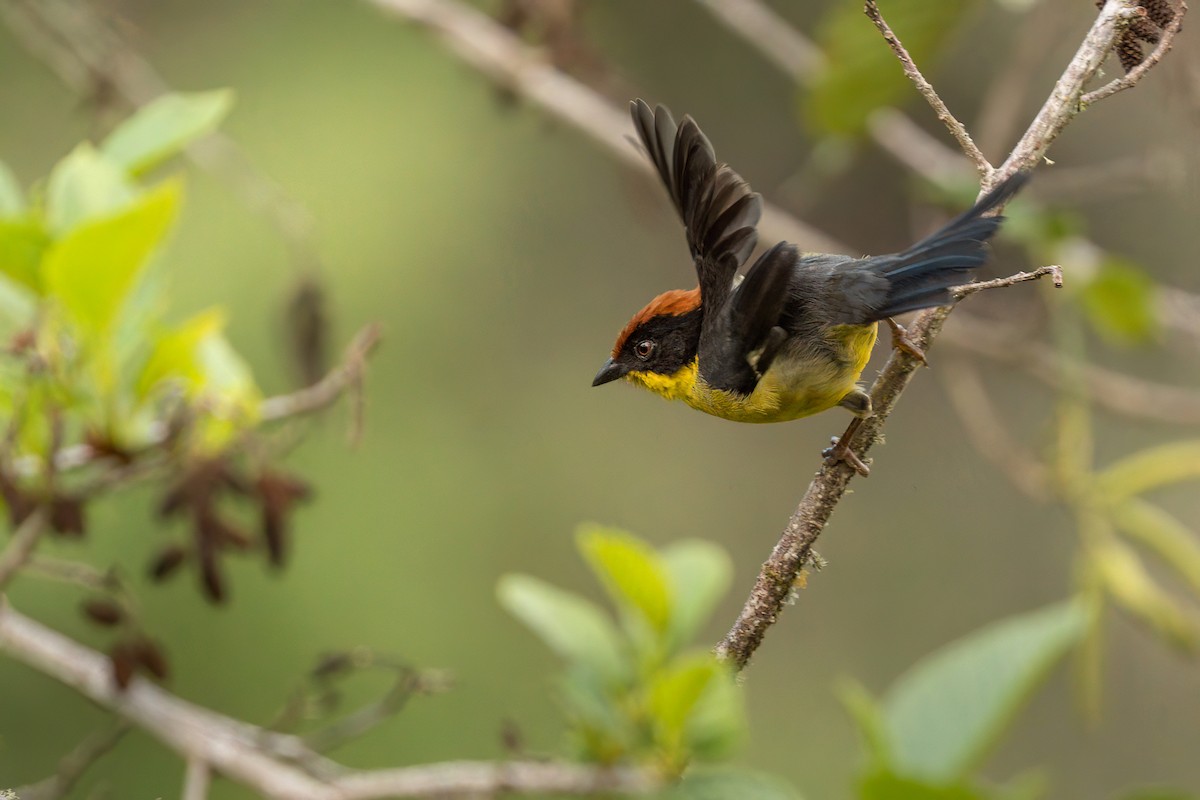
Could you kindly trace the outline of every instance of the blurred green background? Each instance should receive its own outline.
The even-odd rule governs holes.
[[[176,89],[236,88],[238,105],[223,129],[313,214],[340,347],[362,322],[381,320],[387,336],[368,377],[367,434],[358,449],[345,445],[345,408],[329,413],[288,463],[317,484],[317,500],[299,513],[292,562],[276,576],[255,560],[233,567],[231,605],[216,609],[201,601],[190,577],[142,592],[149,620],[174,660],[173,689],[188,699],[255,722],[268,721],[322,650],[364,644],[455,673],[454,692],[418,700],[381,730],[334,754],[351,765],[380,766],[502,754],[501,724],[516,722],[533,752],[557,751],[562,727],[552,696],[555,659],[494,602],[498,576],[520,570],[599,596],[571,544],[574,524],[587,519],[624,526],[656,542],[695,536],[720,542],[735,556],[736,584],[708,633],[714,643],[728,626],[844,414],[776,427],[736,426],[620,386],[593,390],[588,384],[627,316],[656,292],[693,282],[678,225],[660,189],[535,108],[509,101],[425,34],[350,0],[171,2],[109,2],[148,58]],[[870,480],[857,482],[818,547],[830,563],[771,632],[747,675],[752,737],[741,761],[788,777],[811,798],[846,797],[859,753],[851,725],[831,691],[838,675],[853,675],[878,692],[925,652],[986,622],[1069,594],[1075,534],[1065,513],[1031,504],[966,443],[932,372],[920,374],[893,419]],[[691,1],[610,0],[587,3],[583,30],[629,91],[696,116],[719,150],[761,192],[867,253],[895,250],[911,240],[907,174],[867,144],[836,181],[811,176],[812,137],[797,123],[795,87]],[[1041,693],[986,770],[999,779],[1034,765],[1048,768],[1054,797],[1104,797],[1132,784],[1163,783],[1200,790],[1200,670],[1114,614],[1101,720],[1089,725],[1077,711],[1066,674]],[[1197,120],[1195,32],[1186,30],[1169,62],[1136,91],[1107,102],[1077,121],[1051,153],[1064,168],[1167,148],[1180,157],[1170,187],[1071,199],[1101,244],[1138,261],[1160,280],[1197,292]],[[215,178],[189,166],[189,201],[169,254],[178,316],[218,303],[231,311],[231,336],[269,393],[288,389],[282,308],[299,275],[277,233]],[[27,185],[94,128],[87,107],[0,27],[0,155]],[[0,660],[0,788],[40,779],[103,714],[70,691],[27,669]],[[1003,64],[1018,17],[992,3],[977,3],[931,74],[953,109],[972,121],[987,82]],[[90,538],[57,549],[138,575],[164,534],[152,516],[153,492],[140,491],[94,508]],[[106,783],[118,798],[173,796],[181,786],[182,763],[136,731],[86,777],[75,797]],[[1042,441],[1053,395],[1020,373],[986,364],[995,395],[1033,442]],[[105,641],[81,621],[73,592],[24,580],[10,592],[14,606],[96,646]],[[1198,386],[1197,353],[1169,345],[1115,354],[1140,374]],[[1100,460],[1182,432],[1101,415]],[[1031,116],[1078,40],[1074,32],[1048,52],[1025,101]],[[1162,499],[1182,520],[1200,519],[1198,495],[1180,488]],[[830,2],[778,4],[805,30]],[[1072,31],[1082,35],[1092,16],[1091,3],[1080,0]],[[383,688],[365,679],[349,699]],[[220,783],[213,797],[245,796]]]

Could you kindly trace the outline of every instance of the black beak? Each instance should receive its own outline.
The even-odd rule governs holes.
[[[593,387],[602,385],[623,377],[625,373],[624,367],[610,358],[604,364],[595,377],[592,384]]]

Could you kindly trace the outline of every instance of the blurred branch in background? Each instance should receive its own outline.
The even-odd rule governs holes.
[[[650,177],[654,169],[632,143],[627,111],[609,100],[599,92],[560,71],[547,61],[538,50],[523,43],[517,36],[485,14],[456,0],[365,0],[370,4],[394,16],[414,22],[430,30],[458,57],[504,88],[533,103],[592,139],[625,164]],[[824,233],[774,206],[765,203],[763,218],[759,226],[767,237],[803,242],[807,248],[836,252],[849,249]]]
[[[649,790],[657,783],[648,772],[549,762],[455,762],[373,771],[346,769],[321,757],[296,737],[281,735],[222,715],[187,702],[146,681],[136,679],[123,691],[114,686],[108,658],[16,612],[0,597],[0,649],[17,660],[73,688],[102,707],[114,711],[179,754],[189,763],[189,783],[201,780],[190,776],[206,767],[269,798],[292,800],[365,800],[388,797],[489,796],[510,792],[583,796]]]
[[[382,699],[309,736],[284,735],[197,707],[133,675],[117,655],[139,646],[142,668],[161,677],[149,639],[121,640],[107,658],[18,613],[0,595],[0,649],[137,725],[178,753],[186,763],[184,797],[204,798],[214,775],[224,775],[269,797],[334,798],[488,796],[512,792],[584,795],[654,791],[664,779],[662,771],[553,762],[458,762],[372,771],[347,770],[318,753],[364,733],[400,710],[412,695],[431,690],[420,672],[400,668],[394,685]],[[1081,353],[1032,341],[1026,333],[961,313],[959,343],[994,360],[1012,362],[1059,389],[1064,398],[1054,457],[1046,462],[1010,435],[975,368],[953,364],[944,375],[972,442],[1032,497],[1060,499],[1076,513],[1087,557],[1087,578],[1152,625],[1190,647],[1196,630],[1114,535],[1120,529],[1169,561],[1200,587],[1200,558],[1177,522],[1131,495],[1150,487],[1193,476],[1195,443],[1138,454],[1099,472],[1079,454],[1090,455],[1084,401],[1091,400],[1130,415],[1184,424],[1200,421],[1200,395],[1090,365]],[[1085,105],[1133,85],[1164,56],[1187,8],[1182,3],[1149,56],[1124,77],[1086,95],[1084,88],[1129,26],[1144,16],[1130,0],[1109,0],[1037,118],[1000,168],[993,170],[962,124],[953,118],[871,1],[865,6],[911,77],[968,154],[966,159],[894,109],[876,110],[865,127],[870,137],[919,174],[942,185],[957,179],[973,161],[988,182],[1040,164],[1051,142]],[[428,27],[449,49],[495,82],[589,135],[617,158],[648,173],[651,165],[629,145],[626,113],[594,89],[556,69],[502,25],[456,0],[368,0],[373,6]],[[0,9],[23,42],[74,87],[102,102],[114,95],[133,106],[143,106],[166,90],[158,75],[84,2],[0,0]],[[720,653],[742,669],[788,600],[820,534],[854,474],[845,463],[823,466],[798,506]],[[268,213],[300,263],[315,263],[308,214],[270,180],[253,170],[237,144],[219,135],[190,144],[188,154],[231,179],[250,203]],[[804,83],[829,65],[823,52],[757,0],[697,0],[731,28],[755,43],[770,60]],[[341,364],[304,391],[255,401],[256,423],[320,411],[348,390],[354,394],[356,431],[361,430],[361,382],[366,358],[379,340],[379,328],[368,325],[353,339]],[[54,491],[14,524],[13,538],[0,556],[0,588],[21,569],[117,596],[123,590],[91,567],[37,557],[33,551],[45,529],[54,526]],[[221,455],[181,477],[164,499],[164,514],[193,503],[197,529],[236,549],[252,546],[239,531],[215,519],[211,501],[218,490],[247,493],[243,476],[228,468]],[[120,463],[146,454],[114,451],[87,441],[12,459],[18,477],[33,478],[87,465],[105,468],[96,485],[106,489],[142,476],[158,462]],[[871,446],[918,365],[912,356],[897,351],[871,389],[878,414],[857,433],[861,453]],[[773,206],[762,222],[763,235],[832,251],[852,250]],[[56,796],[120,735],[86,740],[64,763],[58,775],[25,791]],[[1164,323],[1200,338],[1200,300],[1178,289],[1158,293]],[[924,312],[909,329],[918,347],[925,350],[940,333],[949,308]],[[963,287],[958,296],[1049,276],[1062,285],[1057,266]],[[168,445],[177,432],[173,418],[154,419],[147,449]],[[90,608],[121,622],[130,609],[114,601]],[[532,628],[543,623],[546,604],[524,609]],[[276,484],[288,484],[283,509],[304,492],[275,474]],[[201,537],[194,544],[202,561],[216,545]],[[689,686],[693,676],[680,669],[679,684]],[[189,552],[177,547],[163,552],[181,558]]]
[[[16,788],[15,793],[19,800],[57,800],[67,795],[90,766],[111,751],[132,728],[131,724],[123,719],[117,719],[104,730],[93,733],[80,742],[74,749],[60,760],[56,773],[40,782]]]

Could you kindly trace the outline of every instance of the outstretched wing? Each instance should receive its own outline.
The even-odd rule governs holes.
[[[631,102],[631,114],[638,136],[655,166],[685,226],[688,245],[697,270],[702,306],[706,309],[721,309],[731,293],[734,275],[746,260],[757,242],[756,225],[761,215],[761,197],[752,191],[744,180],[724,164],[718,164],[711,144],[693,120],[687,115],[678,126],[667,109],[660,104],[652,111],[641,99]]]

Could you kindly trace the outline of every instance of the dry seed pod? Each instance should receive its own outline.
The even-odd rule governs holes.
[[[161,551],[151,563],[149,569],[149,574],[154,581],[159,582],[164,580],[177,571],[187,557],[187,551],[180,545],[171,545]]]
[[[156,643],[147,638],[141,638],[134,645],[132,650],[136,660],[148,673],[160,680],[166,680],[169,675],[169,668],[164,652]]]
[[[125,618],[124,612],[120,606],[106,598],[94,598],[84,602],[82,609],[85,615],[93,622],[99,625],[110,627],[120,624]]]
[[[118,689],[123,690],[128,688],[138,664],[138,660],[133,646],[128,642],[121,641],[116,643],[109,651],[109,656],[113,671],[113,680]]]

